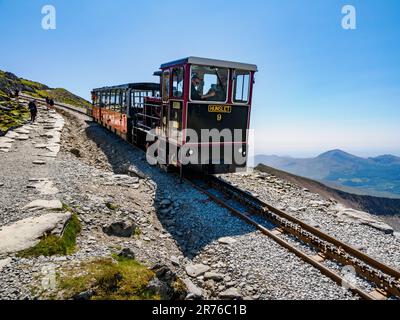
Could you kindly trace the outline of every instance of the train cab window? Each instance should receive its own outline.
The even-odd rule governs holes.
[[[167,101],[169,100],[170,92],[170,75],[169,71],[164,71],[163,75],[162,90],[162,95],[163,101]]]
[[[183,92],[184,74],[184,68],[182,67],[178,67],[180,68],[174,68],[172,72],[173,92],[173,97],[180,98],[184,97],[183,96]]]
[[[209,67],[203,66],[192,66],[191,73],[191,101],[203,101],[224,102],[228,101],[227,100],[228,69],[224,68]]]
[[[237,70],[235,71],[234,80],[234,84],[233,101],[236,103],[247,103],[249,102],[250,80],[250,71]]]

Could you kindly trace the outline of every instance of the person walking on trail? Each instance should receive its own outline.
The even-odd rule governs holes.
[[[45,98],[46,102],[46,106],[48,112],[50,108],[50,98],[48,97]]]
[[[37,113],[37,109],[36,100],[33,100],[29,102],[28,107],[29,110],[31,115],[31,123],[34,123],[36,118]]]
[[[55,103],[53,99],[50,99],[49,102],[51,109],[55,109],[54,108]]]

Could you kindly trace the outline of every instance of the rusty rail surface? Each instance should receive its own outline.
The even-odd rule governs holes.
[[[381,300],[391,297],[400,298],[400,272],[371,257],[349,245],[337,239],[270,205],[253,196],[247,192],[233,186],[229,183],[214,176],[204,176],[203,181],[207,187],[212,188],[243,205],[249,211],[244,213],[229,205],[226,200],[220,198],[213,194],[193,180],[185,180],[220,205],[226,208],[231,212],[255,227],[264,234],[268,236],[281,245],[318,269],[324,274],[340,285],[346,284],[350,290],[365,299]],[[352,266],[359,277],[374,284],[375,290],[368,292],[356,286],[350,284],[336,271],[327,267],[322,263],[327,259],[346,266]],[[312,256],[304,252],[280,236],[285,234],[289,234],[317,251],[317,255]],[[273,231],[269,230],[252,219],[248,214],[255,214],[260,215],[277,227]]]

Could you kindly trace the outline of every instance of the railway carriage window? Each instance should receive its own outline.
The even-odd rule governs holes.
[[[121,108],[121,112],[123,113],[127,113],[127,104],[126,91],[121,91],[120,96],[121,102],[120,100]]]
[[[122,93],[123,92],[119,91],[116,94],[116,110],[119,112],[123,112],[122,94]]]
[[[110,97],[110,92],[107,92],[106,95],[106,106],[109,110],[110,106],[110,101],[111,95]]]
[[[102,95],[103,107],[106,108],[108,104],[107,97],[107,93],[104,93],[103,91]]]
[[[163,101],[168,101],[170,93],[170,75],[169,71],[164,71],[163,76],[163,84],[162,88],[163,92],[162,98],[163,96]]]
[[[184,71],[183,67],[179,67],[181,68],[174,68],[172,73],[173,89],[173,96],[177,98],[181,98],[183,95],[184,72]]]
[[[115,110],[115,94],[113,91],[110,96],[110,108],[111,110]]]
[[[235,71],[234,82],[234,96],[233,98],[234,102],[239,103],[248,103],[249,99],[250,79],[250,73],[247,71],[237,70]]]
[[[116,102],[115,100],[116,105],[119,105],[120,103],[120,94],[118,91],[116,94]]]
[[[227,100],[228,69],[224,68],[209,67],[203,66],[192,66],[191,73],[191,100],[203,101],[224,102]]]

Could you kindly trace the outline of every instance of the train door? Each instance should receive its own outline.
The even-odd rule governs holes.
[[[182,120],[184,101],[184,66],[180,66],[172,69],[172,89],[170,94],[171,98],[169,104],[169,114],[168,133],[170,144],[171,149],[170,156],[170,161],[174,166],[178,165],[178,155],[180,143],[182,139]]]
[[[171,98],[169,106],[170,110],[169,127],[169,138],[178,144],[181,140],[182,122],[183,99],[184,93],[184,67],[177,67],[172,69],[172,87]]]
[[[169,106],[170,84],[170,74],[169,70],[165,70],[162,75],[162,112],[161,133],[161,137],[168,139],[168,134],[169,114]]]
[[[131,98],[131,91],[132,90],[128,89],[124,91],[124,107],[126,111],[127,121],[127,141],[130,143],[135,143],[138,141],[134,141],[133,130],[133,120],[134,122],[133,115],[134,115],[133,104]]]
[[[169,122],[169,113],[170,91],[170,70],[164,70],[162,74],[162,84],[161,88],[162,92],[161,91],[162,101],[161,122],[160,127],[161,125],[161,130],[158,143],[159,143],[158,157],[165,160],[162,163],[168,165],[168,154],[169,150],[168,146]]]

